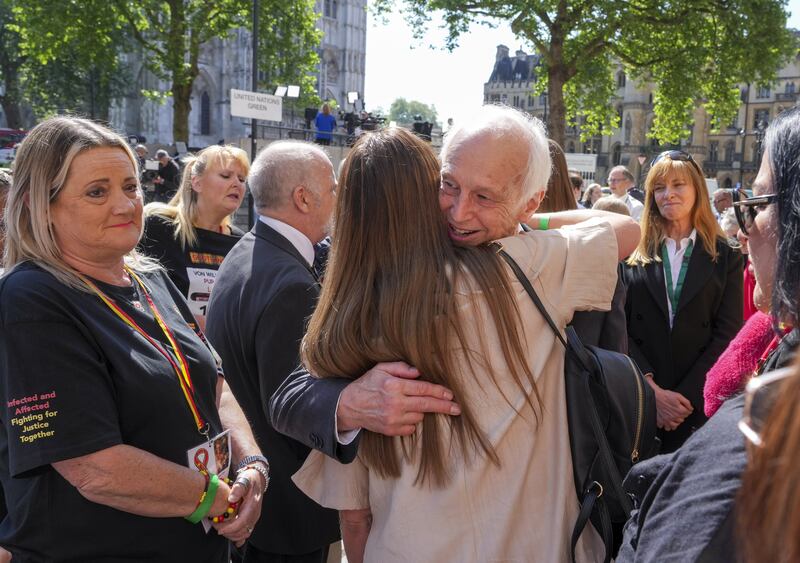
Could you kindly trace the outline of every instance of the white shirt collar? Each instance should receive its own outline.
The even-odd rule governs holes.
[[[671,255],[679,251],[685,250],[687,248],[690,241],[694,244],[696,243],[696,239],[697,233],[696,229],[692,229],[692,230],[688,237],[682,238],[679,245],[677,245],[675,240],[666,236],[661,240],[665,242],[667,247],[668,251]]]
[[[309,266],[313,266],[315,254],[313,244],[307,236],[293,226],[274,218],[262,215],[259,215],[259,220],[273,229],[286,238],[295,248],[306,261]]]

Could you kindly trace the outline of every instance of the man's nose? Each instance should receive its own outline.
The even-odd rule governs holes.
[[[473,211],[473,207],[468,197],[461,194],[453,198],[453,203],[450,214],[452,219],[457,222],[463,221],[471,217]]]

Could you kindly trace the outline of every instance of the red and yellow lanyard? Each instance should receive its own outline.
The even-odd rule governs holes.
[[[157,341],[153,338],[132,318],[90,280],[84,277],[81,278],[119,318],[142,336],[167,359],[175,372],[186,400],[198,429],[201,434],[207,436],[209,428],[202,418],[194,398],[194,386],[189,372],[188,363],[178,344],[173,332],[170,330],[148,292],[145,285],[135,272],[126,267],[126,271],[138,285],[149,305],[156,321],[161,329],[174,353],[175,358]]]

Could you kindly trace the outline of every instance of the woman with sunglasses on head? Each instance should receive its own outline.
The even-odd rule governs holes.
[[[637,465],[626,478],[627,489],[639,499],[638,507],[629,520],[617,562],[661,560],[688,561],[738,561],[737,547],[741,542],[735,533],[736,514],[751,509],[746,505],[734,505],[747,459],[744,436],[738,430],[745,411],[746,396],[738,393],[724,403],[704,427],[692,436],[682,448],[672,455],[660,456]],[[747,239],[756,282],[755,304],[773,319],[774,337],[760,355],[755,368],[743,367],[742,381],[790,365],[800,342],[800,332],[796,327],[800,309],[800,106],[779,115],[767,130],[761,167],[753,186],[754,197],[734,203],[740,223],[739,237]],[[769,558],[770,551],[766,549],[752,561],[796,561],[795,557],[787,559]],[[787,542],[790,538],[776,531],[770,541]]]
[[[642,238],[637,248],[628,260],[624,273],[628,293],[626,305],[630,352],[655,391],[662,452],[675,451],[706,419],[703,412],[703,389],[706,373],[742,326],[742,257],[740,252],[730,247],[713,214],[702,172],[689,154],[681,151],[667,151],[654,159],[646,180],[645,206],[642,218]]]

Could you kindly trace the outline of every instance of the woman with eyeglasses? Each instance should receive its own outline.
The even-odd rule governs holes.
[[[630,355],[636,360],[656,394],[659,434],[662,441],[662,452],[675,451],[706,420],[703,410],[703,389],[706,373],[742,326],[742,254],[731,247],[713,215],[702,171],[689,154],[681,151],[666,151],[654,159],[646,180],[645,208],[642,217],[642,237],[637,248],[627,261],[624,276],[628,292],[626,306]]]
[[[771,481],[782,494],[746,486],[737,502],[743,472],[747,464],[746,443],[739,426],[753,429],[752,409],[746,414],[747,396],[739,392],[723,404],[713,417],[674,454],[654,458],[637,465],[626,478],[626,487],[640,502],[627,525],[617,562],[661,560],[688,561],[798,561],[798,551],[783,551],[792,544],[797,543],[797,527],[786,533],[769,525],[778,522],[787,525],[794,521],[782,520],[778,512],[785,517],[793,517],[798,513],[793,490],[785,479],[796,474],[796,456],[784,458],[790,467],[774,463],[760,477]],[[743,367],[743,381],[792,364],[800,341],[800,332],[796,326],[800,310],[800,107],[794,107],[778,116],[766,132],[761,168],[753,185],[754,197],[734,203],[740,222],[740,238],[747,238],[756,284],[754,295],[757,306],[773,318],[774,337],[761,353],[754,369]],[[736,514],[744,519],[746,537],[737,537]],[[786,398],[796,413],[796,394]],[[744,542],[747,558],[741,558],[737,551]],[[758,433],[747,431],[750,440]],[[769,440],[769,432],[762,438],[766,444]],[[743,417],[748,424],[740,426]]]

